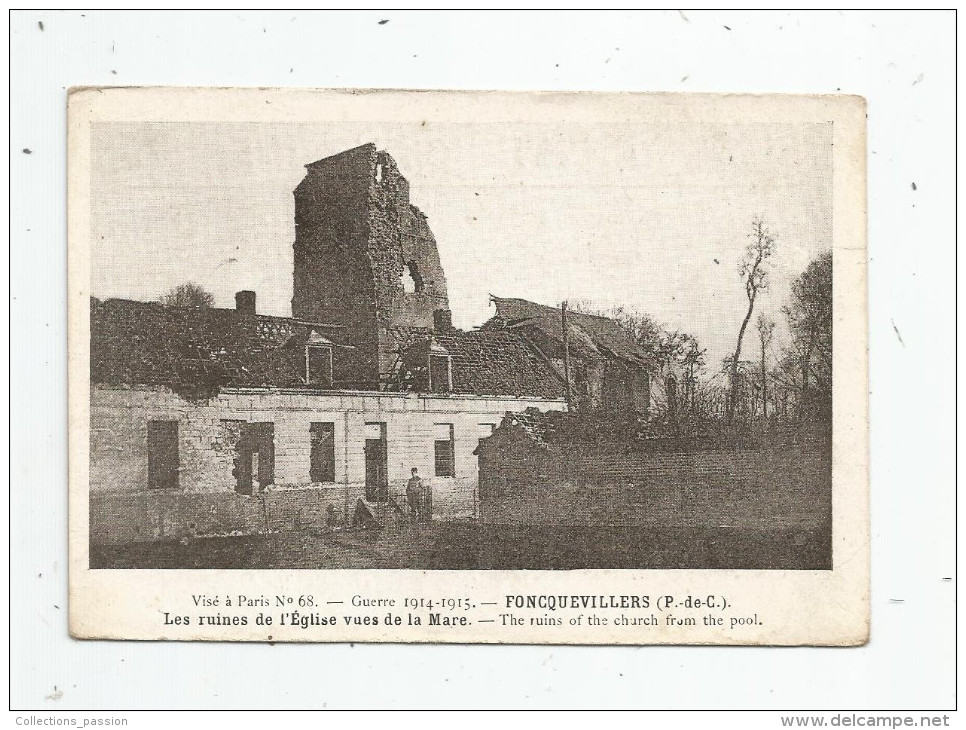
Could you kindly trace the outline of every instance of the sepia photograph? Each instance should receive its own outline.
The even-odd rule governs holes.
[[[417,123],[96,122],[90,126],[90,568],[394,568],[427,570],[706,569],[832,569],[833,246],[831,122],[613,121],[436,124],[431,115]]]

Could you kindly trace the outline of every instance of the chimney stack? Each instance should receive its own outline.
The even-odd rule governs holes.
[[[246,315],[254,315],[256,312],[256,292],[248,290],[244,290],[236,293],[235,297],[236,305],[236,309],[238,313]]]
[[[438,332],[445,332],[453,330],[452,319],[452,314],[450,309],[436,309],[433,314],[434,330]]]

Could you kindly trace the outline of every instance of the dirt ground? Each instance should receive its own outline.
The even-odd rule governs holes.
[[[831,565],[831,542],[828,530],[649,529],[621,527],[589,528],[562,527],[526,529],[488,526],[483,530],[472,520],[388,527],[374,530],[352,530],[195,539],[184,542],[145,543],[119,546],[91,546],[91,568],[218,569],[327,569],[354,568],[444,570],[463,569],[569,569],[588,568],[829,569]]]
[[[405,524],[378,529],[287,532],[268,535],[202,538],[178,542],[142,543],[115,546],[91,546],[91,568],[123,568],[296,569],[373,568],[455,569],[475,567],[478,533],[475,523],[466,521]]]
[[[411,524],[405,517],[390,519],[384,527],[372,529],[307,529],[299,531],[236,537],[200,538],[179,542],[91,546],[91,568],[310,569],[370,568],[438,570],[467,569],[797,569],[824,570],[831,569],[831,453],[784,449],[757,455],[758,461],[750,464],[745,454],[717,461],[720,473],[705,473],[701,465],[714,455],[700,454],[685,459],[687,468],[654,482],[613,488],[608,486],[523,488],[501,499],[493,498],[483,504],[484,525],[473,519]]]

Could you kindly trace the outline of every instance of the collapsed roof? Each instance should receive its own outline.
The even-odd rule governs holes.
[[[289,318],[242,313],[235,309],[165,306],[159,303],[114,299],[103,301],[91,299],[91,383],[164,386],[187,397],[203,398],[213,396],[221,387],[311,387],[306,383],[305,344],[322,344],[341,349],[338,344],[338,328],[320,323],[311,323]]]
[[[581,357],[596,359],[618,359],[635,366],[646,367],[650,362],[647,352],[633,340],[615,319],[568,310],[566,315],[568,326],[568,339],[571,352]],[[496,315],[483,326],[485,330],[518,330],[538,333],[562,349],[563,333],[561,309],[517,298],[503,298],[490,295],[496,307]]]
[[[225,387],[321,389],[307,382],[305,345],[333,347],[333,389],[361,389],[352,380],[355,349],[341,344],[341,327],[289,318],[246,313],[233,309],[164,306],[159,303],[114,299],[103,301],[91,299],[91,382],[98,384],[164,386],[188,398],[209,398]],[[445,392],[468,395],[560,399],[566,394],[563,379],[525,338],[513,332],[463,332],[455,329],[440,333],[414,329],[404,360],[415,376],[403,389],[428,392],[428,355],[444,355],[450,359],[451,385]]]

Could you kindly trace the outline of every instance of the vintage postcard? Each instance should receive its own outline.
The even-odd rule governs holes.
[[[78,638],[227,641],[847,645],[867,642],[869,622],[865,102],[858,97],[98,87],[75,89],[69,95],[70,626]]]

